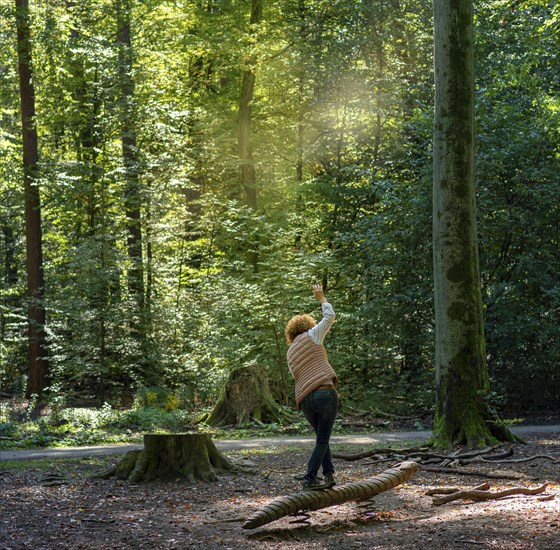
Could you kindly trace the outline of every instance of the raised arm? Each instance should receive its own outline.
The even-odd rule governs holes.
[[[321,285],[313,285],[312,289],[314,297],[321,303],[323,318],[317,325],[309,330],[308,333],[313,342],[317,344],[322,344],[325,337],[334,323],[335,317],[335,313],[331,304],[327,300],[325,296]]]

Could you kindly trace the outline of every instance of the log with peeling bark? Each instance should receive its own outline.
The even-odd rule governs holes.
[[[308,490],[285,496],[275,500],[255,511],[242,526],[245,529],[254,529],[289,515],[312,510],[317,510],[355,500],[364,500],[395,487],[411,478],[418,470],[417,464],[413,462],[404,462],[399,465],[384,471],[378,475],[366,480],[339,485],[329,489],[321,490]]]
[[[542,486],[532,489],[521,487],[516,487],[495,492],[491,492],[483,490],[477,490],[475,489],[458,491],[454,493],[437,498],[433,500],[433,505],[437,506],[445,504],[455,500],[470,500],[477,501],[494,500],[513,495],[532,495],[539,494],[545,491],[548,483],[544,483]]]

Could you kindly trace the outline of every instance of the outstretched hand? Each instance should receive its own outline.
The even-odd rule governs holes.
[[[323,290],[322,285],[318,284],[316,284],[312,286],[313,295],[321,304],[327,301],[324,294]]]

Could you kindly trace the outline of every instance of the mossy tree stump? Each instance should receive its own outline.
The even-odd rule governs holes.
[[[236,425],[253,420],[260,422],[279,422],[282,418],[283,414],[281,409],[274,399],[270,390],[265,366],[256,364],[251,366],[241,367],[233,370],[229,376],[219,400],[206,420],[208,424],[216,426],[231,425]]]
[[[133,482],[176,479],[178,477],[186,479],[191,483],[197,480],[208,481],[214,481],[218,473],[234,469],[234,465],[223,455],[218,451],[208,434],[190,433],[179,434],[144,434],[144,450],[129,451],[118,464],[100,477],[115,477]]]

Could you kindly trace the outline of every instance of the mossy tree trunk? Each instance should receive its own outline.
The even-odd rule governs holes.
[[[191,482],[198,480],[207,481],[214,481],[218,473],[234,469],[233,464],[217,450],[208,434],[188,433],[181,434],[144,434],[144,450],[128,452],[116,466],[104,473],[99,477],[110,477],[114,476],[119,479],[126,479],[132,482],[175,479],[180,478],[186,479]]]
[[[451,3],[446,0],[434,0],[435,82],[436,86],[434,131],[433,230],[436,342],[435,358],[436,376],[436,407],[433,437],[436,444],[447,447],[456,444],[476,446],[494,443],[497,438],[510,440],[515,438],[491,410],[487,402],[489,380],[486,360],[476,220],[474,164],[474,70],[473,7],[472,0],[459,0]]]
[[[232,371],[229,376],[221,396],[207,420],[209,425],[236,425],[253,420],[266,423],[279,421],[282,417],[282,411],[274,399],[269,388],[268,379],[265,366],[260,365],[253,365],[246,367],[241,367]]]

